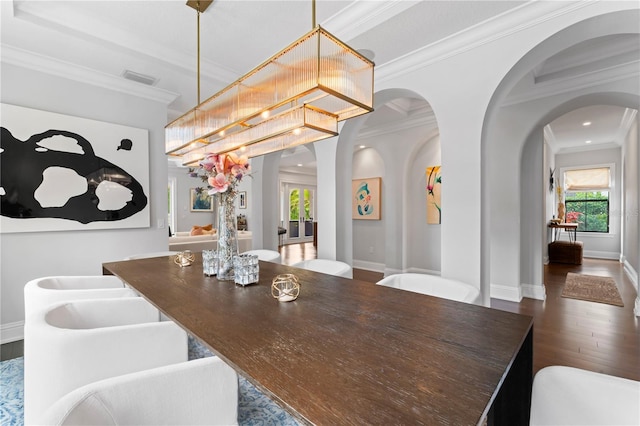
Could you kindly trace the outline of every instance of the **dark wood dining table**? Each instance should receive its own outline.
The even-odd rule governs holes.
[[[530,317],[381,286],[369,283],[261,261],[259,282],[244,287],[203,275],[200,252],[190,267],[177,267],[172,256],[103,263],[103,273],[117,276],[202,343],[303,424],[336,425],[343,424],[528,425],[532,378],[532,345],[533,321]],[[298,300],[284,303],[272,298],[271,279],[282,273],[294,273],[302,284]]]

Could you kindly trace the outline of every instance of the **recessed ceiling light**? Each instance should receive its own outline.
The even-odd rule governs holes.
[[[302,167],[304,165],[302,163],[298,163],[297,165],[298,167]]]
[[[360,149],[367,147],[364,145],[360,145],[359,148],[362,148]]]
[[[590,140],[585,141],[586,144],[589,144],[593,141]]]
[[[592,123],[593,122],[587,121],[586,121],[581,124],[584,126],[590,126]]]

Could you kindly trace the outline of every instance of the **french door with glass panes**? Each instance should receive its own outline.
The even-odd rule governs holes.
[[[286,198],[285,205],[285,225],[287,232],[284,236],[285,243],[308,242],[313,241],[313,220],[315,216],[315,194],[316,190],[315,186],[292,185],[288,184],[285,193]]]

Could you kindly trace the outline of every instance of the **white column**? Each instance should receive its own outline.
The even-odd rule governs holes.
[[[334,137],[314,143],[317,165],[317,209],[318,234],[317,239],[318,243],[317,252],[317,257],[327,259],[336,260],[336,246],[337,242],[336,235],[337,211],[336,202],[336,162],[338,137]]]

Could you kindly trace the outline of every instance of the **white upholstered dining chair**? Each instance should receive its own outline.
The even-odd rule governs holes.
[[[317,272],[340,276],[347,278],[352,278],[353,274],[351,266],[344,262],[326,259],[310,259],[296,263],[290,266],[306,269]]]
[[[541,369],[536,374],[533,382],[530,421],[531,426],[579,425],[583,426],[592,425],[640,425],[640,382],[627,379],[581,369],[563,366],[550,366]]]
[[[256,249],[252,250],[249,250],[242,253],[243,254],[247,254],[254,255],[258,256],[258,259],[262,261],[267,261],[275,263],[281,263],[281,257],[280,253],[274,250],[260,249]]]
[[[47,408],[64,395],[81,386],[103,379],[156,367],[188,361],[187,334],[171,321],[159,322],[159,311],[141,297],[113,299],[81,300],[50,305],[44,309],[36,311],[25,324],[24,359],[25,364],[24,379],[24,402],[25,424],[34,424]]]
[[[480,293],[478,289],[466,283],[460,281],[448,279],[435,275],[412,273],[402,273],[387,276],[375,284],[399,289],[462,302],[476,304],[480,304]]]
[[[91,383],[74,390],[64,396],[53,404],[38,421],[39,424],[54,425],[82,425],[86,426],[115,425],[236,425],[238,408],[238,377],[234,370],[217,357],[205,358],[123,375]]]
[[[55,303],[75,300],[132,297],[138,295],[133,290],[126,288],[121,280],[114,276],[48,276],[29,281],[24,287],[25,321],[35,312]]]

